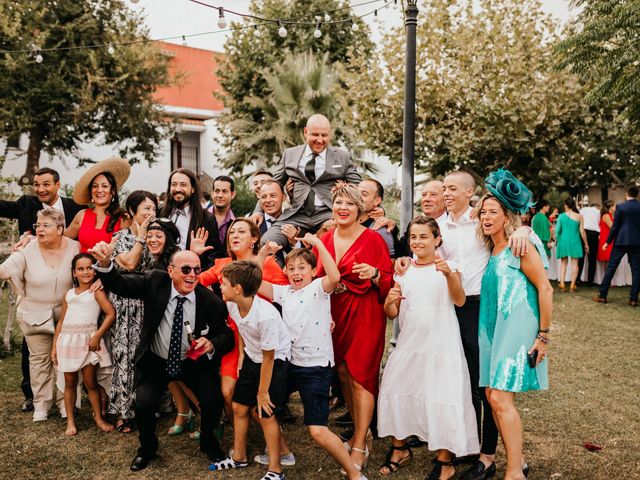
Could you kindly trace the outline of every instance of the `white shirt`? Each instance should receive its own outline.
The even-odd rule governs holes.
[[[264,213],[264,220],[266,223],[267,230],[271,228],[272,227],[274,222],[278,220],[274,217],[266,213]]]
[[[325,148],[321,153],[317,154],[315,162],[315,170],[316,180],[325,172],[326,158],[327,149]],[[298,167],[301,172],[306,176],[305,171],[305,167],[308,162],[312,159],[314,153],[308,145],[306,145],[299,163]],[[314,206],[324,206],[324,204],[316,195],[314,198]]]
[[[57,201],[52,205],[49,205],[45,203],[42,203],[43,208],[52,208],[57,210],[63,213],[64,214],[64,209],[61,197],[58,195]],[[65,228],[66,228],[66,223],[64,215],[63,214],[63,220]]]
[[[230,317],[235,321],[239,332],[244,342],[244,351],[254,363],[263,363],[263,351],[275,351],[274,356],[275,360],[287,360],[290,356],[291,348],[289,335],[278,311],[271,303],[259,297],[255,296],[250,310],[244,318],[241,317],[237,304],[232,302],[226,302]]]
[[[584,217],[583,218],[584,229],[593,231],[600,232],[600,227],[599,225],[601,216],[599,210],[595,207],[585,207],[580,210],[580,214]]]
[[[175,209],[171,215],[171,219],[176,226],[180,234],[180,240],[178,244],[181,250],[186,250],[186,245],[188,237],[189,231],[189,227],[191,216],[190,208],[187,204],[183,209]]]
[[[473,210],[470,206],[457,222],[453,221],[453,216],[449,215],[441,227],[442,238],[443,242],[441,248],[447,260],[451,260],[461,267],[463,289],[467,296],[480,295],[482,278],[490,257],[490,252],[486,245],[478,238],[476,230],[479,221],[470,217]]]
[[[291,339],[291,364],[302,367],[312,367],[316,366],[325,367],[329,365],[334,366],[334,358],[331,331],[331,313],[330,294],[326,293],[322,286],[322,279],[318,278],[306,286],[297,290],[288,285],[273,285],[273,302],[281,305],[284,323]]]
[[[151,343],[151,351],[163,359],[167,359],[170,342],[174,316],[177,305],[177,298],[183,295],[178,292],[172,284],[171,289],[170,298],[164,313],[164,315],[160,322],[156,333]],[[192,333],[195,329],[195,321],[196,299],[195,292],[191,291],[188,295],[184,295],[187,299],[183,305],[183,316],[184,322],[189,322]],[[186,352],[190,345],[188,340],[188,336],[183,322],[182,331],[181,360],[186,359]]]

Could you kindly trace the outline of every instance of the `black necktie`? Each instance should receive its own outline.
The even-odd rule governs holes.
[[[312,156],[305,166],[305,174],[311,184],[315,182],[316,178],[315,169],[317,153],[311,153]],[[305,213],[309,216],[313,215],[315,211],[315,194],[312,188],[305,201],[304,208]]]
[[[177,376],[180,370],[182,340],[183,320],[184,316],[183,309],[183,305],[187,298],[182,296],[178,296],[176,308],[174,313],[170,339],[169,349],[166,367],[167,372],[170,377],[174,377]]]

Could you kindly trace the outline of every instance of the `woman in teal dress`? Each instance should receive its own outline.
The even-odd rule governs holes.
[[[530,191],[508,172],[502,170],[490,175],[485,181],[489,192],[480,201],[477,208],[480,220],[478,233],[491,250],[492,254],[482,279],[479,326],[480,386],[486,388],[486,395],[491,405],[507,454],[507,469],[504,480],[523,480],[530,469],[524,461],[521,419],[515,405],[515,394],[532,390],[543,390],[548,388],[547,366],[546,356],[552,312],[553,290],[547,278],[545,270],[546,257],[542,243],[536,237],[530,237],[534,245],[520,258],[514,257],[507,245],[509,237],[520,224],[518,213],[530,204]],[[529,364],[528,355],[537,353],[533,367]]]
[[[557,247],[556,252],[556,257],[561,260],[559,279],[559,290],[565,292],[565,283],[568,260],[571,259],[571,280],[570,291],[575,292],[576,288],[576,284],[579,268],[579,259],[583,257],[584,253],[588,253],[589,251],[586,235],[583,224],[583,217],[579,213],[574,200],[570,197],[564,201],[564,213],[559,215],[556,226]]]

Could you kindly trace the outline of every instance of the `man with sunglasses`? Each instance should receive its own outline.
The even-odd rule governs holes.
[[[214,428],[218,425],[223,405],[220,383],[219,369],[220,359],[235,346],[233,333],[226,323],[228,312],[220,297],[198,284],[198,276],[201,271],[200,257],[191,251],[178,251],[171,256],[167,272],[153,269],[144,275],[123,274],[114,268],[109,256],[109,245],[102,241],[89,251],[98,259],[95,268],[105,288],[121,296],[129,298],[139,298],[144,300],[144,316],[139,343],[134,360],[135,368],[134,381],[136,386],[135,415],[139,435],[140,447],[130,467],[133,472],[144,469],[157,454],[158,444],[155,414],[163,392],[170,381],[183,381],[195,394],[200,405],[201,419],[200,449],[213,462],[226,457],[214,435]]]

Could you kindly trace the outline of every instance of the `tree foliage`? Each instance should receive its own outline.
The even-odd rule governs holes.
[[[343,8],[330,14],[332,21],[348,19],[353,13],[348,7],[348,2],[335,0],[293,0],[285,2],[275,0],[253,1],[250,7],[251,13],[262,18],[295,20],[299,22],[311,22],[311,25],[285,25],[289,33],[284,39],[278,35],[278,26],[270,23],[257,27],[234,30],[225,45],[226,60],[217,71],[224,91],[224,100],[229,112],[221,118],[225,149],[231,153],[226,162],[238,171],[255,159],[269,164],[272,153],[281,153],[280,147],[289,144],[292,130],[301,125],[299,118],[301,114],[326,113],[334,123],[338,123],[331,115],[336,111],[323,99],[333,87],[329,88],[327,83],[309,78],[315,86],[311,86],[308,93],[316,92],[320,97],[314,99],[300,97],[292,103],[276,99],[288,89],[291,94],[302,93],[293,82],[301,78],[298,72],[283,71],[285,59],[288,58],[287,65],[292,65],[291,55],[313,53],[316,59],[322,59],[332,69],[343,64],[347,72],[360,66],[350,62],[353,57],[369,58],[373,49],[367,25],[360,19],[354,20],[360,29],[353,31],[350,23],[328,24],[322,26],[322,36],[318,39],[313,36],[318,17],[324,22],[324,13]],[[279,117],[282,130],[273,133],[270,140],[261,141],[252,150],[253,143],[247,139],[247,126],[272,122]],[[336,141],[351,141],[342,129],[337,129]],[[273,108],[303,108],[304,112],[273,111]],[[287,78],[287,85],[277,90],[274,80]],[[293,118],[296,124],[284,125],[286,117]],[[335,81],[342,85],[341,75],[336,75]],[[340,96],[349,97],[349,91],[343,91]],[[313,90],[321,84],[321,91]],[[296,135],[300,139],[302,127]],[[349,100],[340,98],[341,104]],[[285,136],[276,139],[281,132]],[[321,66],[327,72],[327,66]],[[298,101],[303,101],[304,107]]]
[[[506,166],[525,181],[539,195],[554,185],[571,190],[583,188],[594,182],[605,183],[615,180],[609,167],[620,165],[616,175],[623,180],[630,170],[638,171],[635,156],[640,139],[624,133],[624,120],[614,111],[587,105],[583,100],[584,88],[573,74],[555,69],[554,47],[561,36],[557,25],[543,13],[539,0],[433,0],[419,4],[418,43],[415,165],[417,171],[439,176],[455,168],[465,168],[480,178],[499,166]],[[351,126],[364,140],[367,146],[395,161],[401,159],[404,68],[404,30],[399,28],[385,36],[380,62],[371,61],[366,64],[372,71],[365,76],[357,72],[345,77],[358,113]],[[620,147],[623,140],[631,140],[630,148]]]
[[[35,0],[27,2],[0,2],[0,50],[31,50],[31,53],[5,53],[0,55],[0,137],[11,138],[27,132],[30,138],[25,179],[31,180],[33,172],[38,168],[41,151],[76,154],[79,143],[98,138],[109,144],[119,144],[119,154],[133,163],[143,159],[151,163],[163,135],[164,115],[151,97],[157,86],[168,83],[167,60],[152,44],[138,43],[116,47],[112,56],[107,45],[128,42],[138,42],[148,38],[140,19],[127,8],[123,0]],[[91,45],[103,45],[99,48],[80,48]],[[41,63],[35,60],[41,54]]]
[[[581,76],[591,87],[588,92],[587,99],[592,102],[600,102],[604,100],[623,107],[626,115],[638,126],[640,122],[640,37],[640,0],[574,0],[573,4],[580,8],[575,27],[576,32],[564,40],[557,48],[562,57],[560,65]]]

